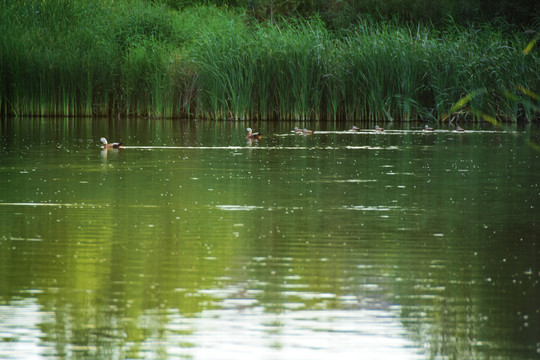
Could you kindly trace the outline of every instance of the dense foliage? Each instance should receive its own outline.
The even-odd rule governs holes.
[[[390,19],[397,18],[402,21],[413,22],[425,22],[437,24],[445,23],[450,17],[461,24],[490,21],[496,18],[503,18],[506,22],[523,26],[531,26],[540,15],[540,5],[532,1],[524,0],[152,0],[153,3],[166,5],[176,9],[204,4],[210,5],[241,8],[261,20],[269,20],[271,16],[297,17],[308,18],[315,16],[320,16],[329,28],[336,29],[350,26],[358,23],[359,17],[371,16],[381,19]]]
[[[536,110],[534,96],[540,88],[538,48],[524,56],[523,49],[534,37],[506,21],[501,27],[486,23],[465,26],[449,20],[440,26],[369,17],[358,17],[346,27],[333,31],[313,9],[288,11],[311,14],[310,20],[301,17],[277,20],[283,1],[271,2],[277,18],[274,22],[260,21],[252,14],[262,2],[255,1],[234,11],[226,0],[221,7],[209,6],[188,7],[190,1],[48,1],[4,1],[0,7],[0,111],[4,114],[31,115],[122,115],[248,119],[311,118],[336,120],[385,118],[406,120],[418,117],[440,119],[449,113],[453,105],[469,93],[477,117],[488,116],[515,119],[519,107],[533,117]],[[291,1],[289,5],[302,4],[315,7],[316,1],[298,2]],[[390,2],[377,2],[379,7]],[[349,2],[358,5],[365,2]]]

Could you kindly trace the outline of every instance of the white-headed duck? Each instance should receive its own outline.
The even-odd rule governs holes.
[[[262,133],[258,133],[260,132],[253,133],[252,129],[251,128],[247,128],[248,133],[246,137],[248,139],[252,139],[257,140],[262,138]]]
[[[124,145],[120,142],[110,143],[108,143],[106,138],[102,137],[100,140],[103,144],[103,148],[106,149],[121,149],[122,145]]]

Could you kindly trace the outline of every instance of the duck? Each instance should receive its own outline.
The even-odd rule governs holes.
[[[108,143],[107,139],[103,137],[101,137],[100,140],[103,144],[103,148],[106,149],[119,149],[122,147],[123,143],[119,142],[112,143]]]
[[[376,125],[374,129],[376,130],[374,131],[384,131],[384,128],[382,128],[377,125]]]
[[[305,128],[303,130],[302,128],[302,133],[306,135],[310,135],[315,133],[314,132],[313,130],[309,130]]]
[[[248,133],[246,137],[248,139],[253,139],[257,140],[262,138],[262,133],[257,132],[255,133],[254,134],[251,128],[247,128]]]
[[[360,128],[357,127],[353,125],[350,131],[360,131]]]
[[[293,131],[296,133],[302,133],[302,130],[297,127],[294,127]]]
[[[463,132],[466,131],[462,128],[457,124],[456,123],[457,128],[456,129],[457,132]]]
[[[424,131],[434,131],[434,128],[428,127],[427,123],[424,127]]]

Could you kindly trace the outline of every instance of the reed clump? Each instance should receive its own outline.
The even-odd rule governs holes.
[[[284,19],[274,24],[267,22],[260,23],[244,13],[213,7],[192,7],[177,11],[140,0],[110,1],[29,1],[3,3],[0,7],[0,112],[4,115],[56,116],[61,115],[92,116],[194,117],[220,119],[295,119],[346,120],[388,119],[405,121],[420,118],[439,119],[449,113],[455,103],[466,94],[477,92],[468,105],[483,114],[513,120],[528,91],[538,92],[540,81],[538,51],[532,51],[525,57],[522,50],[528,41],[526,34],[503,32],[492,26],[469,28],[450,23],[443,28],[407,25],[394,21],[376,21],[360,18],[356,27],[337,32],[330,31],[320,19]],[[534,117],[536,109],[526,108],[529,117]]]

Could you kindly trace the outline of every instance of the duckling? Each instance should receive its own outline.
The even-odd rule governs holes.
[[[248,139],[252,139],[257,140],[262,138],[262,133],[256,132],[257,133],[253,133],[251,128],[247,128],[248,133],[246,137]]]
[[[102,137],[100,140],[103,144],[103,148],[106,149],[121,149],[123,143],[120,142],[110,143],[107,142],[106,138]]]
[[[375,127],[375,131],[384,131],[384,128],[382,128],[377,125]]]
[[[434,128],[428,127],[427,123],[424,127],[424,131],[434,131]]]

